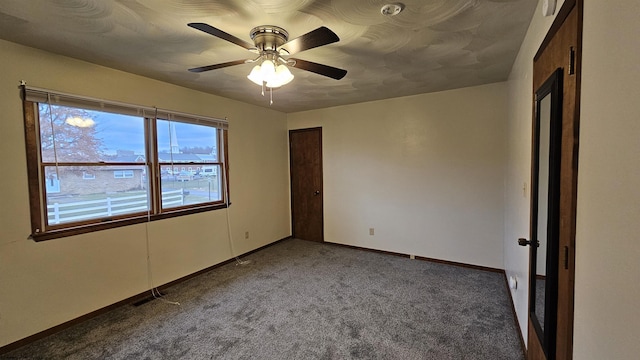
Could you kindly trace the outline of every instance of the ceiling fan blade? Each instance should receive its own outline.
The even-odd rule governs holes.
[[[254,48],[254,44],[247,42],[236,37],[221,30],[204,23],[189,23],[188,26],[201,31],[205,32],[209,34],[230,42],[249,50],[249,49]]]
[[[323,26],[289,41],[280,47],[288,51],[289,54],[293,54],[310,49],[339,41],[339,37],[331,30]]]
[[[213,70],[231,66],[243,64],[247,61],[245,60],[237,60],[235,61],[234,61],[222,63],[211,65],[194,68],[188,69],[191,72],[198,73]]]
[[[289,59],[295,61],[294,67],[328,77],[338,80],[342,79],[347,73],[347,71],[342,69],[337,68],[300,59]]]

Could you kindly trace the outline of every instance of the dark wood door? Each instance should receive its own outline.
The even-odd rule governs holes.
[[[542,213],[548,221],[549,236],[556,237],[548,243],[551,248],[544,251],[547,257],[545,277],[546,281],[545,303],[552,308],[544,308],[544,319],[552,319],[551,323],[540,325],[541,318],[536,308],[536,284],[541,277],[536,271],[536,248],[539,226],[537,217],[540,211],[534,207],[534,202],[543,199],[537,195],[538,186],[534,186],[538,180],[537,158],[538,150],[535,146],[543,146],[540,142],[536,143],[540,129],[537,116],[540,111],[539,98],[535,102],[533,130],[531,217],[530,242],[531,247],[529,291],[531,295],[529,301],[528,336],[528,359],[571,359],[573,352],[573,333],[575,261],[575,224],[576,214],[578,141],[582,28],[582,0],[566,0],[563,5],[535,57],[533,67],[533,86],[537,97],[556,72],[560,82],[558,115],[561,119],[558,129],[557,154],[545,154],[550,157],[547,166],[555,167],[557,174],[553,176],[557,184],[551,185],[547,190],[551,195],[547,197],[548,212]],[[544,181],[552,178],[545,176]],[[558,186],[553,191],[551,186]],[[550,317],[548,311],[553,313]],[[548,141],[545,146],[550,146]]]
[[[291,201],[292,215],[292,231],[295,238],[320,242],[324,242],[323,227],[323,209],[322,154],[322,128],[311,128],[310,129],[290,130],[289,134],[290,150]]]

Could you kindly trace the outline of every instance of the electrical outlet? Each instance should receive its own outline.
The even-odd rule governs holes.
[[[374,228],[369,228],[369,235],[373,236],[374,234]]]
[[[518,280],[517,276],[509,276],[509,280],[508,281],[510,289],[517,290],[518,286]]]
[[[245,233],[245,239],[249,239],[249,233],[247,230]]]
[[[415,255],[410,255],[410,259],[415,259]]]

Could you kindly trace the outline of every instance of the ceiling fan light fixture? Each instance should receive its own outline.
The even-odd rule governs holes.
[[[250,81],[261,87],[263,97],[265,93],[265,89],[269,89],[270,104],[273,104],[273,89],[288,84],[295,78],[290,71],[289,67],[294,67],[338,80],[346,75],[347,71],[329,66],[299,59],[287,58],[292,54],[337,42],[339,38],[334,32],[323,26],[289,41],[289,34],[281,27],[270,25],[264,25],[253,28],[250,33],[253,44],[247,42],[208,24],[196,22],[187,24],[188,26],[227,41],[259,55],[253,59],[239,60],[188,69],[191,72],[199,73],[241,64],[262,62],[255,65],[247,76]]]
[[[273,61],[269,59],[266,59],[259,65],[254,66],[247,78],[254,83],[260,86],[264,85],[269,88],[276,88],[287,84],[293,80],[294,76],[285,64],[281,64],[276,67]]]
[[[249,80],[256,84],[260,86],[264,85],[263,84],[260,65],[255,65],[249,75],[247,77]]]
[[[287,84],[294,79],[294,75],[291,73],[286,65],[280,64],[276,69],[275,75],[271,80],[266,83],[267,87],[279,87]]]
[[[268,82],[275,77],[275,65],[272,60],[267,59],[262,62],[260,72],[263,80],[267,82]]]

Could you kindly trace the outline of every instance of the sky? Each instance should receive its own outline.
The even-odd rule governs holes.
[[[132,150],[137,154],[144,154],[144,122],[142,117],[115,114],[103,112],[90,111],[91,117],[95,122],[97,137],[103,139],[104,150],[109,154],[115,154],[117,150]],[[179,148],[190,147],[210,147],[215,144],[215,129],[205,126],[177,122],[173,122],[178,142]],[[158,151],[167,151],[170,149],[169,122],[165,120],[158,120]]]

